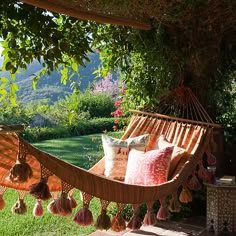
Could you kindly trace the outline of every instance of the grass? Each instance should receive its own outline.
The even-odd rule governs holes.
[[[19,236],[17,235],[26,236],[58,236],[65,235],[69,236],[76,235],[83,236],[88,235],[95,230],[94,226],[84,227],[76,225],[73,221],[73,217],[77,211],[81,208],[82,204],[80,200],[79,190],[75,190],[75,198],[78,204],[77,208],[73,212],[72,216],[68,217],[55,216],[48,212],[46,208],[49,202],[44,203],[44,215],[41,217],[33,217],[32,212],[35,202],[34,198],[27,194],[25,201],[27,205],[27,213],[23,215],[16,215],[11,213],[11,208],[17,200],[17,191],[9,189],[4,193],[4,198],[6,205],[4,209],[0,213],[0,236],[12,236],[10,235]],[[60,139],[43,141],[39,143],[33,143],[38,148],[62,159],[75,165],[88,169],[100,158],[103,156],[103,152],[101,144],[101,134],[94,134],[96,135],[91,135]],[[100,211],[100,202],[96,199],[91,200],[90,208],[95,220]],[[113,135],[121,136],[117,133]]]
[[[96,163],[103,156],[103,152],[101,138],[101,134],[94,134],[92,135],[78,136],[76,137],[57,139],[42,141],[38,143],[34,143],[34,146],[59,158],[72,164],[83,168],[88,169]]]

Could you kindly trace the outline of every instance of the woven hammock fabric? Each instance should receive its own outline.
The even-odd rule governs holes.
[[[201,160],[202,156],[208,145],[212,136],[212,128],[205,126],[173,120],[162,119],[157,117],[147,116],[138,116],[133,117],[122,139],[149,133],[151,135],[149,149],[150,149],[160,135],[163,135],[174,144],[185,149],[190,154],[190,158],[184,165],[180,172],[171,180],[163,184],[156,186],[148,186],[130,185],[114,180],[109,179],[97,174],[104,166],[104,161],[103,159],[89,171],[80,168],[72,165],[59,159],[36,148],[24,140],[15,133],[0,133],[0,185],[13,189],[28,191],[30,185],[39,182],[42,177],[48,178],[48,185],[51,192],[63,190],[63,186],[67,186],[67,190],[74,188],[81,190],[81,191],[104,200],[127,204],[127,203],[138,204],[152,202],[158,199],[162,199],[176,192],[180,186],[186,184],[187,177],[193,173],[197,165]],[[25,183],[14,183],[6,179],[10,170],[17,160],[17,155],[21,146],[26,155],[26,163],[32,168],[33,176]]]

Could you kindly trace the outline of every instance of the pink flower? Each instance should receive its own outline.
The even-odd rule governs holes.
[[[120,106],[122,102],[120,101],[116,101],[114,105],[115,107],[119,107]]]
[[[114,120],[114,124],[118,124],[120,122],[118,120]]]
[[[115,131],[117,128],[117,126],[114,125],[113,128]]]
[[[114,116],[119,117],[121,117],[123,114],[121,110],[122,109],[118,109],[114,112]]]

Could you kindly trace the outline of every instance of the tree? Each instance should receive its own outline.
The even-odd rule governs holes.
[[[54,13],[27,5],[17,1],[8,0],[0,3],[0,12],[1,16],[0,25],[0,35],[3,39],[4,55],[4,63],[2,68],[11,72],[12,76],[10,95],[14,97],[14,93],[17,87],[14,83],[14,74],[19,68],[23,68],[35,58],[40,62],[43,57],[45,69],[41,73],[50,73],[50,70],[57,68],[62,71],[62,81],[68,79],[67,72],[70,65],[76,73],[77,64],[83,65],[83,61],[87,59],[87,53],[99,48],[102,61],[102,76],[104,77],[112,70],[118,68],[121,74],[121,78],[127,87],[125,99],[131,107],[144,106],[155,107],[161,96],[179,84],[183,84],[192,88],[197,96],[214,120],[230,123],[231,130],[233,129],[235,120],[235,75],[236,65],[235,61],[236,51],[236,39],[235,35],[236,27],[236,1],[222,0],[208,1],[204,0],[190,1],[184,1],[175,4],[156,1],[146,8],[154,17],[152,30],[145,31],[127,27],[109,25],[102,25],[92,22],[80,21],[70,17]],[[119,11],[123,11],[129,15],[129,9],[126,4],[119,3]],[[7,94],[3,87],[9,82],[2,78],[1,92],[4,98]],[[116,1],[109,1],[109,5],[116,9]],[[102,5],[108,3],[108,1],[102,1]],[[227,112],[228,118],[223,117]]]
[[[40,76],[46,73],[50,74],[50,71],[56,69],[60,70],[62,75],[61,80],[64,84],[66,80],[70,80],[72,85],[76,90],[76,85],[72,79],[68,75],[70,66],[76,74],[78,71],[78,65],[84,65],[84,61],[88,60],[88,53],[92,52],[91,45],[91,37],[90,32],[95,24],[91,22],[77,21],[76,19],[54,13],[49,13],[48,11],[25,4],[21,2],[12,0],[7,0],[0,3],[0,36],[3,40],[2,45],[4,49],[2,53],[4,57],[4,61],[2,66],[2,70],[8,70],[11,74],[11,80],[9,81],[5,78],[1,78],[1,100],[8,96],[11,102],[15,103],[15,93],[18,88],[14,81],[19,68],[26,69],[28,64],[31,63],[35,58],[44,66],[39,75],[35,75],[34,81],[35,85]],[[6,90],[6,85],[10,85],[10,93],[8,94]]]

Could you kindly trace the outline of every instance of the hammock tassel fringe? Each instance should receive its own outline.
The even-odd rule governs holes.
[[[10,172],[7,178],[6,179],[14,183],[24,183],[28,181],[28,179],[32,177],[33,173],[31,168],[25,161],[25,159],[21,158],[23,159],[18,159],[15,164],[10,170]]]
[[[62,216],[70,216],[72,213],[72,209],[70,200],[68,198],[68,194],[64,192],[62,192],[61,196],[58,198],[52,201],[48,206],[48,210],[53,214],[59,215]]]
[[[88,226],[92,224],[93,224],[93,217],[92,213],[89,209],[89,206],[85,204],[83,208],[78,211],[74,217],[73,222],[81,226]]]
[[[188,187],[192,190],[196,191],[201,189],[202,187],[196,175],[194,173],[190,179],[189,179],[188,183]]]
[[[127,225],[127,227],[133,230],[137,230],[141,228],[140,227],[142,226],[142,220],[138,215],[138,211],[139,205],[135,204],[133,204],[133,215]]]
[[[109,216],[107,214],[106,210],[102,209],[101,213],[98,217],[95,224],[96,229],[103,230],[109,230],[107,229],[111,228],[111,220]]]
[[[157,219],[160,220],[167,220],[169,217],[169,213],[166,207],[162,205],[161,206],[158,211],[157,214]]]
[[[116,232],[120,232],[125,230],[126,229],[126,225],[125,221],[122,216],[121,212],[118,212],[116,216],[114,217],[113,218],[111,222],[111,229]]]
[[[185,187],[184,186],[179,196],[179,201],[183,203],[187,203],[192,202],[192,195],[190,191]]]
[[[4,209],[5,205],[5,200],[4,202],[3,196],[4,195],[0,194],[0,210]]]
[[[198,173],[199,178],[203,180],[204,181],[208,182],[209,180],[209,173],[205,167],[201,164],[199,168]]]
[[[29,187],[29,193],[37,199],[44,200],[46,201],[50,199],[51,197],[51,196],[48,185],[47,184],[47,180],[44,178],[42,178],[39,183],[34,184]]]
[[[44,211],[43,206],[42,208],[41,200],[38,199],[36,202],[36,203],[33,209],[33,215],[36,217],[42,216]]]
[[[140,228],[142,225],[142,219],[135,213],[130,220],[127,225],[127,228],[134,230],[136,230],[140,229]]]
[[[25,204],[23,199],[18,199],[18,200],[15,204],[11,209],[12,213],[17,214],[21,214],[19,215],[24,214],[27,212],[27,208],[26,204]]]
[[[176,196],[174,197],[173,195],[172,198],[170,201],[169,207],[168,208],[170,212],[180,212],[181,210],[181,205]]]
[[[155,225],[156,223],[156,216],[153,211],[152,209],[152,205],[155,203],[153,202],[149,203],[146,204],[147,208],[147,211],[144,217],[143,224],[144,226]]]

